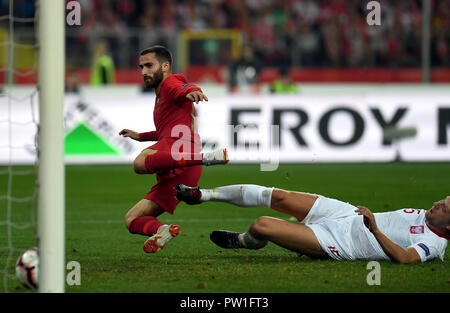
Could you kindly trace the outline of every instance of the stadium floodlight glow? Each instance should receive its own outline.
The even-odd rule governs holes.
[[[64,292],[65,256],[65,206],[64,153],[64,126],[63,107],[64,99],[65,25],[65,1],[39,0],[39,119],[39,203],[38,224],[39,268],[40,275],[39,280],[39,292]]]

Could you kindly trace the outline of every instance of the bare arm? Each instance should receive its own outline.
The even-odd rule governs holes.
[[[186,98],[193,102],[197,103],[203,100],[208,101],[208,98],[200,91],[192,91],[186,95]]]
[[[122,135],[124,137],[128,137],[138,141],[140,141],[140,138],[139,133],[132,130],[126,129],[124,129],[119,132],[119,135]]]
[[[362,206],[358,206],[358,210],[354,211],[361,215],[363,215],[364,219],[364,224],[375,237],[378,242],[383,249],[386,254],[394,261],[400,263],[411,263],[420,262],[421,260],[419,255],[415,249],[411,247],[405,249],[397,244],[389,238],[382,232],[378,228],[373,213],[367,208]]]
[[[140,142],[145,141],[157,141],[158,139],[158,131],[154,131],[139,133],[128,129],[124,129],[118,133],[124,137],[128,137]]]

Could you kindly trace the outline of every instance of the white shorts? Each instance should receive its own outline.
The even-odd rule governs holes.
[[[354,248],[352,242],[352,233],[351,235],[353,221],[357,218],[362,218],[354,211],[358,208],[348,203],[333,199],[319,196],[305,218],[301,222],[313,230],[322,248],[331,258],[339,260],[355,260]]]

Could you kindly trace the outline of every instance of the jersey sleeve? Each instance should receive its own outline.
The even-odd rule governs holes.
[[[442,262],[444,258],[445,247],[441,247],[441,243],[433,241],[428,239],[424,239],[410,246],[412,247],[416,250],[419,255],[421,259],[421,262],[425,262],[434,259],[439,258]]]
[[[157,141],[158,139],[158,132],[156,131],[149,131],[151,132],[147,132],[139,133],[140,142],[141,141]]]
[[[185,100],[186,95],[194,91],[203,91],[199,87],[193,84],[189,83],[184,83],[180,81],[176,81],[175,83],[169,85],[169,94],[172,99],[177,101],[181,100]]]

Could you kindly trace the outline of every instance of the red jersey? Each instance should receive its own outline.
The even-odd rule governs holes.
[[[144,133],[140,133],[141,140],[146,141],[159,141],[167,137],[176,138],[187,137],[187,133],[173,132],[175,126],[180,125],[181,127],[175,129],[185,130],[189,129],[190,133],[189,139],[193,142],[200,142],[200,138],[197,131],[196,124],[196,112],[193,102],[186,98],[187,94],[193,91],[201,91],[200,88],[188,82],[183,74],[173,74],[165,79],[161,84],[159,92],[156,96],[153,115],[156,131]]]

